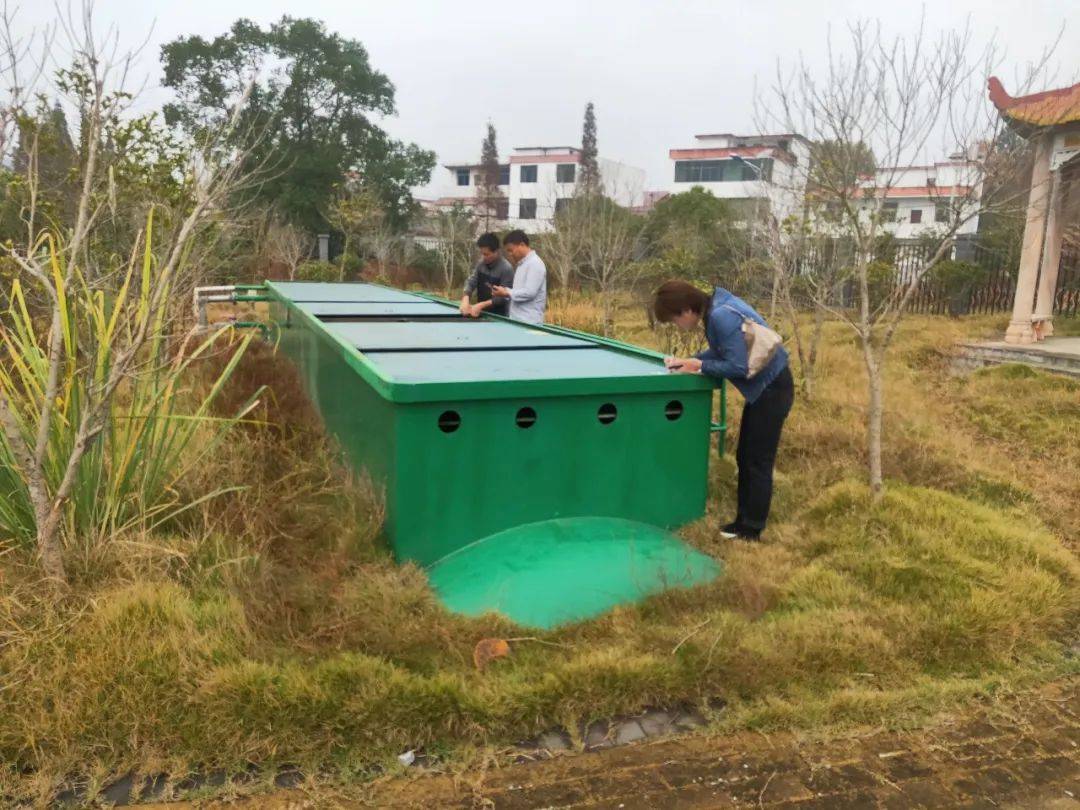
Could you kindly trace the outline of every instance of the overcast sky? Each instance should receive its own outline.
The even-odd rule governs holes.
[[[429,194],[447,182],[441,163],[477,159],[487,120],[496,124],[502,158],[514,146],[579,144],[584,105],[591,100],[596,105],[600,154],[647,170],[647,188],[662,187],[668,178],[667,149],[692,144],[694,134],[706,132],[754,132],[754,82],[769,82],[778,59],[821,61],[830,27],[835,34],[856,17],[877,18],[888,32],[909,32],[918,24],[920,6],[915,2],[864,0],[763,0],[732,2],[713,0],[543,0],[528,3],[479,0],[377,0],[281,2],[273,0],[96,0],[99,23],[116,23],[129,43],[151,35],[140,69],[149,79],[143,104],[161,103],[159,45],[184,34],[219,35],[241,16],[265,25],[286,14],[321,19],[332,30],[363,42],[374,66],[389,76],[397,90],[398,116],[383,123],[393,135],[437,151],[439,162]],[[996,37],[1009,53],[1001,75],[1008,90],[1013,71],[1036,57],[1065,28],[1056,61],[1060,79],[1073,81],[1080,68],[1080,5],[1073,0],[978,1],[941,0],[925,7],[928,29],[962,27],[969,18],[978,43]],[[54,18],[50,0],[23,0],[16,26],[24,31]]]

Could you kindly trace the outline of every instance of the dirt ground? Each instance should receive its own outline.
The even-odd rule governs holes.
[[[415,776],[388,778],[366,786],[333,790],[322,787],[289,790],[243,800],[188,805],[201,808],[267,808],[274,810],[317,808],[494,808],[498,810],[545,808],[781,808],[788,810],[853,810],[865,808],[1042,808],[1053,810],[1080,809],[1080,679],[1071,679],[1030,694],[991,704],[961,717],[943,719],[928,728],[908,733],[873,731],[827,739],[810,739],[789,734],[694,735],[457,774],[418,772]],[[162,810],[178,805],[157,805]]]

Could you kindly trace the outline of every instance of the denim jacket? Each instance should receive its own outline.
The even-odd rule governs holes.
[[[742,315],[764,325],[765,319],[744,301],[723,288],[716,287],[709,310],[705,315],[705,330],[709,348],[695,355],[702,361],[702,373],[716,379],[727,379],[738,389],[748,403],[753,403],[767,386],[775,380],[788,364],[789,356],[784,347],[780,346],[771,361],[754,377],[748,380],[748,354],[742,330]]]

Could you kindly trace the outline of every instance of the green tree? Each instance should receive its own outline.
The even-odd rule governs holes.
[[[98,216],[84,247],[100,260],[107,260],[119,253],[126,253],[134,236],[145,226],[150,205],[157,206],[156,225],[161,229],[169,226],[172,214],[181,209],[190,178],[185,153],[175,137],[163,127],[156,113],[134,116],[128,111],[129,93],[115,92],[98,99],[98,121],[91,124],[88,119],[94,93],[84,64],[76,63],[55,73],[55,85],[80,111],[79,139],[74,139],[63,107],[41,95],[34,109],[21,109],[17,117],[17,141],[8,170],[0,170],[0,233],[20,241],[36,227],[72,228],[89,161],[89,132],[97,132],[94,161],[103,171],[101,182],[93,185],[87,202],[106,216]],[[36,222],[28,221],[31,209]]]
[[[334,188],[351,176],[376,194],[389,219],[402,226],[413,214],[416,205],[408,189],[428,181],[435,162],[434,153],[393,139],[371,121],[373,117],[395,114],[394,87],[386,76],[372,67],[362,43],[328,32],[320,21],[285,17],[265,30],[246,18],[235,22],[229,32],[210,40],[197,36],[182,37],[162,47],[165,85],[175,91],[178,99],[165,107],[166,120],[194,136],[219,128],[238,99],[249,93],[238,147],[246,149],[250,168],[272,166],[265,179],[248,194],[282,211],[295,224],[313,231],[323,229]],[[259,79],[252,84],[252,75],[261,68]]]
[[[649,215],[645,228],[644,237],[650,253],[662,267],[678,267],[684,270],[679,275],[690,280],[712,283],[728,278],[733,271],[732,265],[746,253],[747,228],[736,226],[736,219],[727,203],[700,186],[694,186],[688,191],[666,197],[657,204]]]
[[[499,212],[500,204],[504,197],[499,187],[500,170],[495,127],[490,121],[487,125],[487,133],[482,143],[479,194],[481,202],[481,213],[484,219],[484,229],[489,230],[489,219],[499,219]]]
[[[585,109],[582,136],[581,159],[580,163],[581,171],[580,185],[585,194],[589,194],[599,190],[601,181],[598,162],[596,118],[593,103],[589,102]]]

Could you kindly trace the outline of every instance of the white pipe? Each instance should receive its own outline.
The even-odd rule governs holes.
[[[205,306],[207,302],[225,302],[232,301],[236,288],[233,284],[213,286],[195,287],[193,294],[193,305],[194,315],[199,326],[203,328],[207,328],[208,324]],[[221,293],[230,293],[222,296]]]

